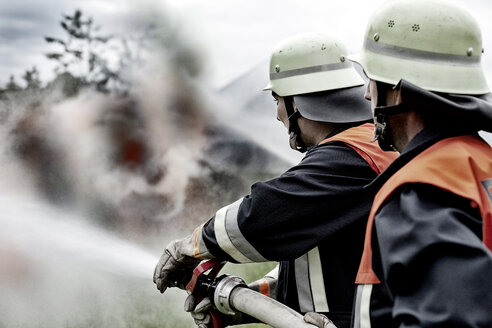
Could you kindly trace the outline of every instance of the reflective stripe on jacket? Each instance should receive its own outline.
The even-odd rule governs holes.
[[[382,152],[376,143],[370,143],[374,130],[374,124],[364,124],[354,127],[340,129],[317,146],[310,149],[302,161],[279,177],[269,181],[253,184],[251,194],[219,210],[214,217],[204,226],[203,237],[210,252],[219,258],[241,263],[271,261],[280,261],[277,300],[300,312],[314,311],[330,313],[330,318],[341,327],[349,327],[355,287],[353,283],[362,251],[364,229],[374,193],[364,188],[398,156],[395,152]]]
[[[248,241],[242,234],[237,223],[237,214],[243,199],[240,199],[234,203],[221,208],[215,215],[214,229],[216,238],[219,245],[227,254],[240,263],[263,262],[268,260],[259,253]],[[396,158],[397,154],[393,152],[382,152],[377,143],[369,143],[374,133],[374,125],[371,123],[366,123],[359,126],[347,129],[337,134],[322,141],[320,145],[336,141],[342,142],[357,152],[378,175]],[[313,271],[320,271],[316,269]]]

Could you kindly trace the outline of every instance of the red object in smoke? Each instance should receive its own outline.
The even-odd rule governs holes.
[[[136,140],[130,139],[124,142],[122,146],[122,160],[126,163],[133,165],[139,165],[143,164],[145,152],[144,145],[140,142]]]

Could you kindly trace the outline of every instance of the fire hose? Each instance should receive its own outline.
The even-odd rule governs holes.
[[[171,285],[185,290],[199,300],[209,296],[215,307],[211,312],[212,320],[214,328],[219,328],[223,327],[219,315],[216,311],[226,314],[231,315],[237,311],[248,315],[257,319],[261,322],[269,325],[275,328],[313,328],[314,326],[305,322],[301,314],[279,302],[269,297],[248,288],[244,281],[239,277],[226,274],[217,277],[218,272],[221,270],[225,263],[214,260],[210,260],[199,265],[193,270],[191,278],[189,272],[177,275],[171,279]]]

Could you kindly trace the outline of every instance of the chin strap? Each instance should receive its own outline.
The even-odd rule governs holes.
[[[408,109],[402,104],[394,106],[386,106],[386,95],[388,90],[392,89],[391,85],[377,81],[376,80],[377,88],[377,106],[374,111],[374,123],[375,127],[374,132],[374,137],[370,142],[374,142],[377,140],[380,147],[383,151],[397,151],[393,143],[391,135],[391,127],[387,123],[387,116],[401,113],[408,111]]]
[[[299,111],[294,111],[293,104],[293,96],[284,96],[284,102],[289,122],[289,143],[291,148],[298,151],[302,153],[306,152],[308,148],[302,139],[300,133],[300,129],[297,122],[298,118],[302,116]]]
[[[390,151],[394,150],[394,148],[388,137],[389,133],[389,128],[386,123],[387,115],[385,111],[386,107],[382,106],[375,107],[374,116],[374,136],[371,142],[378,141],[380,148],[384,151]]]

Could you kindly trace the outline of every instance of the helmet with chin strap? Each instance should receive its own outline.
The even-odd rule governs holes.
[[[435,0],[392,0],[379,7],[371,16],[366,29],[363,48],[360,53],[348,56],[348,59],[361,65],[366,75],[377,83],[378,101],[375,111],[376,127],[376,137],[383,140],[386,116],[404,111],[404,108],[386,110],[385,92],[403,80],[427,91],[451,94],[474,95],[487,94],[489,90],[481,64],[481,57],[483,52],[481,32],[477,22],[466,10],[447,1]]]
[[[347,50],[343,43],[335,38],[319,33],[314,34],[306,34],[294,36],[283,41],[274,48],[270,59],[269,74],[270,79],[268,85],[262,90],[271,90],[280,96],[289,96],[350,87],[363,85],[364,81],[354,68],[351,62],[346,61]]]
[[[306,148],[301,139],[296,119],[301,116],[314,121],[341,123],[356,122],[369,120],[372,116],[369,104],[363,99],[364,87],[364,81],[351,62],[346,60],[347,50],[341,41],[333,37],[319,33],[297,35],[287,39],[278,44],[274,49],[271,56],[269,70],[269,82],[263,90],[271,90],[284,99],[289,120],[289,131],[291,135],[291,147],[304,152]],[[296,104],[298,112],[293,110],[292,99]]]
[[[363,48],[359,54],[349,55],[348,59],[360,64],[369,78],[389,84],[395,85],[402,79],[429,91],[462,94],[484,94],[489,92],[484,73],[481,66],[482,44],[481,32],[477,22],[467,11],[446,1],[436,0],[397,0],[388,2],[375,11],[370,18],[366,30]]]

